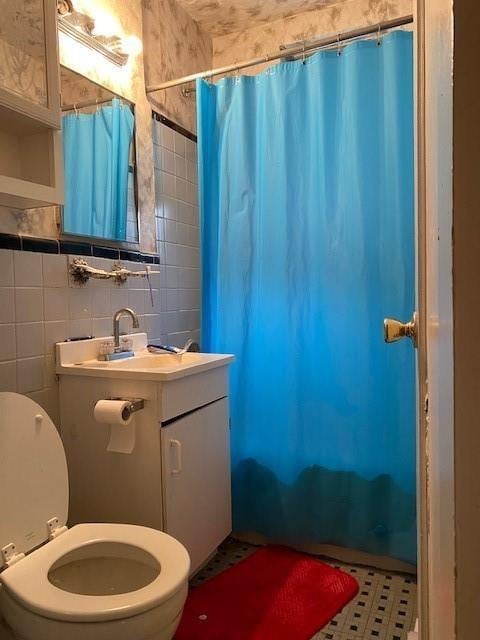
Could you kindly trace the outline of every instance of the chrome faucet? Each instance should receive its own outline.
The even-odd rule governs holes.
[[[121,350],[120,345],[120,321],[122,317],[129,316],[132,320],[133,328],[138,329],[139,327],[139,322],[137,314],[130,308],[123,308],[117,311],[116,311],[113,317],[113,326],[114,346],[114,350],[117,354]]]

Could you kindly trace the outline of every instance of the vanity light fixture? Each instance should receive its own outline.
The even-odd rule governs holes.
[[[120,66],[125,66],[129,57],[128,53],[122,50],[122,39],[118,36],[105,36],[94,33],[95,27],[94,21],[91,17],[79,12],[74,9],[71,0],[57,0],[57,16],[58,30],[78,42],[102,55],[115,65]]]

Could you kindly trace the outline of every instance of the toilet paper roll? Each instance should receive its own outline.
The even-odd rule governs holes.
[[[110,425],[109,441],[107,447],[107,451],[116,453],[131,454],[135,446],[136,433],[132,414],[125,418],[124,409],[129,406],[130,402],[119,400],[101,400],[95,405],[94,414],[95,420],[100,423]]]
[[[94,411],[94,417],[96,421],[103,424],[118,425],[128,425],[132,420],[132,416],[129,411],[126,419],[124,412],[129,407],[130,403],[129,401],[121,400],[101,400],[96,403]]]
[[[134,450],[136,438],[135,424],[128,424],[127,426],[123,425],[110,425],[110,435],[109,442],[107,446],[107,451],[116,453],[127,454],[131,454]]]

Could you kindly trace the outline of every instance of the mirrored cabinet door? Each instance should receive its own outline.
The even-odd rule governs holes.
[[[56,0],[0,0],[0,104],[52,125],[59,125],[58,66],[58,57],[56,37]]]

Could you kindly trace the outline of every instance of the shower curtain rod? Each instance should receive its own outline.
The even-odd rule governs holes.
[[[72,111],[76,109],[80,109],[92,106],[97,106],[111,102],[117,96],[114,96],[110,98],[101,99],[93,101],[93,100],[80,101],[75,103],[64,105],[61,108],[62,111]]]
[[[99,106],[104,104],[111,103],[114,99],[118,99],[123,103],[127,105],[133,110],[134,104],[129,100],[121,96],[115,94],[111,97],[102,99],[81,101],[65,105],[62,105],[61,110],[64,111],[71,111],[93,106]]]
[[[156,85],[148,86],[146,92],[147,94],[166,89],[191,83],[199,79],[208,79],[218,75],[223,75],[246,68],[310,52],[333,45],[364,36],[380,33],[391,29],[409,24],[413,22],[413,15],[411,14],[403,17],[382,22],[378,24],[341,33],[337,35],[323,38],[313,42],[305,42],[297,46],[293,46],[277,52],[231,65],[217,68],[172,80]]]

